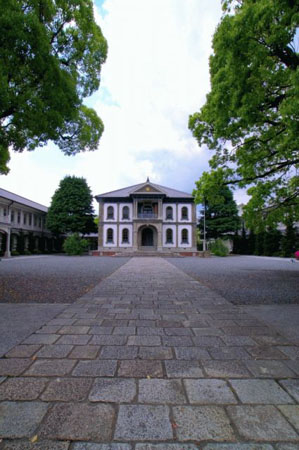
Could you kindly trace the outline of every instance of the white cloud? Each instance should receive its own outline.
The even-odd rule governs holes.
[[[98,151],[91,153],[83,153],[71,158],[66,157],[52,147],[12,157],[10,174],[0,179],[1,186],[47,205],[63,175],[72,174],[85,177],[95,194],[141,182],[148,176],[154,181],[176,187],[185,190],[192,189],[194,182],[207,167],[209,152],[199,148],[188,129],[188,116],[200,108],[209,89],[208,58],[211,52],[211,38],[221,14],[221,0],[105,0],[95,14],[109,45],[108,59],[102,70],[101,89],[87,102],[95,108],[105,124],[105,130]]]

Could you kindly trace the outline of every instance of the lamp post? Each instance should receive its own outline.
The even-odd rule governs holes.
[[[204,215],[204,231],[203,235],[204,233],[203,246],[203,250],[205,253],[206,249],[206,210],[205,197],[204,200],[204,211],[203,209]]]

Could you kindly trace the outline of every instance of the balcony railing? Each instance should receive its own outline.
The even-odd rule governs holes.
[[[141,213],[138,213],[137,216],[138,218],[145,219],[151,219],[158,218],[158,214],[157,213],[149,212],[145,212]]]

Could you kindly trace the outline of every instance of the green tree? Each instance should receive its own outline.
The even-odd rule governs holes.
[[[269,256],[279,256],[280,250],[281,233],[279,230],[269,227],[265,233],[264,236],[264,255]]]
[[[282,256],[286,257],[290,257],[294,256],[294,251],[298,250],[297,245],[299,244],[299,240],[297,235],[296,232],[293,221],[291,217],[289,217],[287,221],[286,228],[284,235],[283,235],[281,244],[282,250]]]
[[[87,250],[88,246],[88,242],[86,239],[82,239],[79,235],[78,233],[74,233],[66,238],[63,244],[63,250],[69,255],[81,255]]]
[[[0,26],[1,30],[0,39],[0,173],[8,173],[7,163],[9,159],[8,148],[21,153],[24,149],[31,150],[44,145],[51,139],[67,156],[81,151],[96,149],[103,130],[103,123],[94,110],[85,106],[83,102],[84,98],[92,94],[99,87],[101,66],[105,62],[107,53],[107,43],[94,19],[92,0],[0,0]]]
[[[290,209],[295,206],[298,219],[299,211],[299,177],[295,174],[299,164],[298,152],[299,76],[298,66],[299,58],[294,45],[294,40],[299,17],[298,4],[292,0],[228,0],[223,2],[223,17],[213,37],[213,54],[210,58],[211,91],[208,95],[205,105],[189,118],[189,127],[200,145],[206,144],[214,153],[209,165],[228,184],[232,184],[242,187],[248,186],[251,199],[245,209],[247,223],[252,227],[256,228],[258,220],[267,220],[268,224],[280,222]]]
[[[204,204],[206,228],[206,237],[209,239],[213,238],[214,239],[229,234],[233,234],[240,227],[240,220],[236,203],[233,198],[233,193],[227,186],[219,184],[218,187],[214,184],[211,189],[209,182],[211,177],[205,171],[201,178],[196,183],[197,188],[193,192],[196,203]],[[204,228],[204,214],[203,211],[199,223],[199,227],[202,232]]]
[[[78,232],[84,234],[96,231],[96,227],[93,214],[94,212],[92,204],[93,197],[85,179],[72,176],[66,176],[60,183],[52,198],[51,205],[48,211],[46,224],[48,229],[57,235],[71,232],[73,233]]]

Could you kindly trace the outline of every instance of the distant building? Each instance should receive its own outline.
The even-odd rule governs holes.
[[[147,178],[147,182],[95,196],[99,204],[98,254],[124,254],[134,252],[145,252],[190,254],[197,251],[196,226],[196,210],[193,196],[187,193],[152,183]]]
[[[13,252],[30,253],[52,250],[53,248],[54,240],[51,233],[46,229],[45,224],[46,216],[48,209],[47,207],[0,188],[0,254],[9,258]]]

